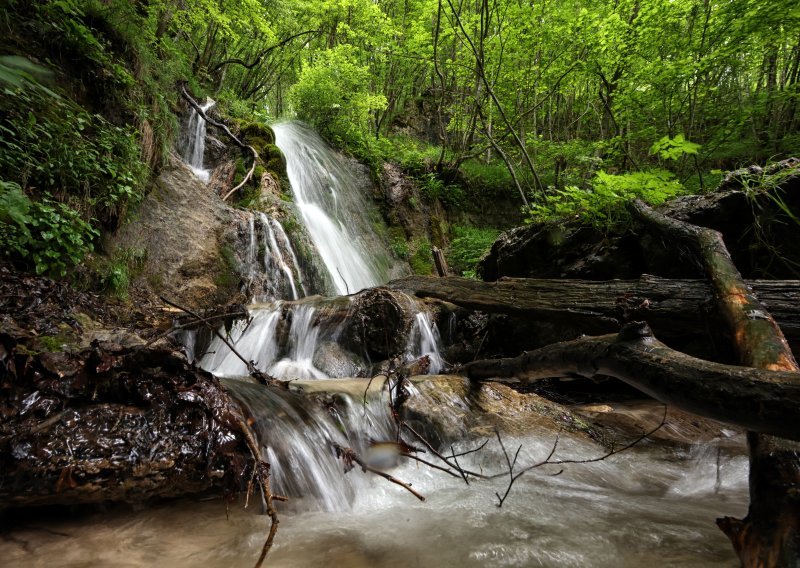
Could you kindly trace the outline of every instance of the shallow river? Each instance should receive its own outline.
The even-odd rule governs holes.
[[[396,476],[410,482],[428,498],[424,504],[397,486],[355,470],[351,470],[356,496],[348,511],[313,511],[313,503],[282,504],[280,529],[266,565],[285,567],[428,567],[459,566],[736,567],[738,563],[727,540],[714,524],[716,516],[745,514],[747,499],[747,460],[743,457],[719,457],[714,446],[701,446],[685,454],[649,447],[645,444],[597,463],[539,468],[519,477],[502,508],[498,508],[495,492],[504,493],[508,479],[474,482],[468,485],[444,474],[406,464],[393,471]],[[234,503],[226,514],[224,503],[217,499],[203,502],[177,502],[134,510],[114,510],[73,519],[27,520],[4,532],[0,545],[2,566],[140,567],[147,566],[247,567],[254,564],[265,536],[267,518]],[[552,440],[505,440],[510,449],[523,445],[519,463],[532,463],[548,455]],[[495,472],[503,459],[498,446],[490,445],[467,465]],[[597,449],[576,440],[565,440],[559,447],[559,457],[596,457]]]

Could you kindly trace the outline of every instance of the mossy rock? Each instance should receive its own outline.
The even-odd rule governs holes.
[[[275,144],[269,144],[260,149],[260,157],[266,169],[276,174],[276,179],[281,179],[286,178],[287,174],[286,167],[286,161],[284,156],[280,149]]]
[[[250,145],[254,146],[258,150],[268,145],[273,145],[275,141],[274,133],[270,127],[265,124],[246,121],[239,121],[239,127],[240,131]]]

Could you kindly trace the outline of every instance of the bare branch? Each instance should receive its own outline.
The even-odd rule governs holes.
[[[358,455],[355,451],[350,448],[345,448],[333,442],[333,446],[336,451],[338,457],[344,460],[345,464],[346,472],[352,468],[351,462],[357,463],[361,467],[364,472],[369,472],[377,475],[389,481],[402,487],[411,493],[421,501],[426,501],[425,497],[414,489],[410,484],[396,478],[389,474],[366,464]]]

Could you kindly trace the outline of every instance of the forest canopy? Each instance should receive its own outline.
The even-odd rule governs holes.
[[[423,182],[423,190],[457,207],[460,193],[449,190],[466,179],[476,186],[509,188],[532,219],[550,220],[577,214],[599,227],[616,221],[615,203],[636,196],[655,204],[679,193],[703,191],[715,186],[723,170],[785,157],[800,144],[798,97],[800,66],[800,9],[795,2],[747,0],[618,0],[614,2],[540,0],[48,0],[34,3],[8,0],[0,16],[4,29],[0,67],[3,157],[0,161],[1,200],[21,204],[19,190],[37,198],[10,217],[22,220],[32,210],[47,226],[89,244],[99,228],[113,228],[128,206],[141,198],[151,170],[162,164],[178,132],[174,109],[182,82],[198,97],[213,96],[223,113],[238,121],[263,121],[294,115],[316,127],[327,139],[378,169],[383,161],[392,159]],[[30,245],[8,236],[0,236],[7,247],[25,252]],[[50,266],[43,255],[36,270],[62,273],[67,266]],[[58,204],[39,212],[42,197]],[[68,222],[67,205],[81,217]],[[12,142],[28,138],[27,146]]]

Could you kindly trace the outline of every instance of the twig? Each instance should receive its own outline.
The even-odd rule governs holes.
[[[427,449],[434,455],[446,464],[451,468],[458,471],[461,474],[467,474],[479,479],[486,479],[487,477],[483,474],[464,469],[452,463],[432,446],[428,440],[420,434],[404,421],[401,421],[401,427],[406,429],[415,437],[424,444]]]
[[[549,461],[549,456],[547,461],[527,468],[525,471],[547,464],[559,465],[562,464],[575,464],[592,463],[602,461],[616,454],[629,450],[662,428],[666,423],[668,407],[664,404],[664,411],[662,419],[658,425],[649,431],[644,433],[631,442],[617,449],[613,448],[604,455],[599,457],[584,460],[570,459]],[[551,457],[555,450],[551,451]]]
[[[148,347],[159,340],[168,336],[178,330],[184,329],[193,325],[200,323],[208,323],[220,319],[225,319],[230,317],[245,316],[249,315],[245,312],[230,312],[232,313],[221,314],[177,325],[149,340],[143,347]]]
[[[261,568],[266,557],[273,544],[274,538],[277,532],[279,521],[276,510],[273,505],[273,496],[270,489],[269,480],[269,464],[263,461],[258,444],[252,431],[245,421],[239,420],[239,426],[254,460],[254,468],[258,473],[257,478],[262,490],[262,496],[266,505],[266,511],[271,521],[270,528],[259,557],[254,568]]]
[[[389,474],[372,467],[363,462],[356,452],[350,448],[345,448],[333,442],[333,446],[336,451],[338,457],[342,458],[345,464],[346,472],[352,469],[353,462],[359,465],[364,472],[369,472],[380,476],[389,481],[402,487],[411,493],[421,501],[426,501],[425,497],[414,489],[410,484],[396,478]]]
[[[523,445],[520,445],[517,449],[513,461],[510,458],[500,435],[499,430],[495,429],[495,433],[502,450],[508,466],[509,483],[503,496],[501,497],[497,492],[495,493],[499,501],[498,508],[501,508],[511,489],[515,481],[524,474],[526,470],[524,470],[515,475],[514,475],[513,470]],[[550,456],[554,453],[555,449],[552,449]]]
[[[209,329],[245,364],[249,374],[263,384],[274,384],[277,380],[256,368],[253,361],[247,361],[221,333],[214,327],[206,323],[203,324]],[[203,318],[190,310],[168,300],[162,296],[158,297],[167,304],[186,313],[201,322]]]
[[[469,481],[466,474],[458,462],[453,445],[451,443],[450,447],[451,451],[451,456],[453,460],[458,471],[466,485],[469,485]]]
[[[248,145],[247,148],[252,152],[253,156],[253,162],[250,169],[247,174],[240,183],[223,196],[221,200],[226,201],[234,193],[243,187],[247,183],[249,182],[253,175],[259,158],[259,156],[257,152],[253,146]]]
[[[343,276],[338,266],[336,268],[337,272],[342,280],[344,282],[346,291],[346,295],[350,295],[348,284],[346,280]]]
[[[400,453],[401,456],[412,459],[418,462],[433,468],[441,471],[459,479],[461,476],[457,473],[448,468],[443,467],[428,461],[414,454],[410,453]]]

